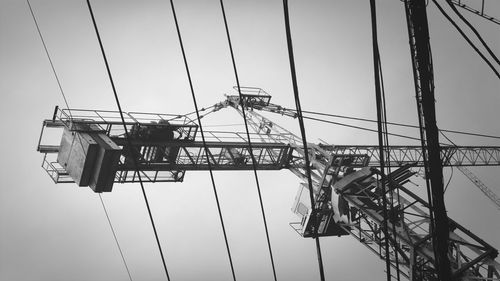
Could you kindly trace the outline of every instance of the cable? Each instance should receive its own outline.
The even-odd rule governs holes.
[[[298,120],[302,138],[306,165],[306,171],[308,183],[310,201],[314,228],[313,233],[313,237],[316,243],[316,246],[320,278],[323,281],[325,280],[325,278],[322,257],[320,243],[317,231],[317,218],[313,195],[313,188],[311,176],[311,170],[309,158],[309,152],[307,147],[307,143],[304,123],[301,108],[298,89],[295,67],[291,34],[288,9],[288,0],[283,0],[284,14],[287,44],[290,66],[294,98],[298,115]]]
[[[379,70],[382,99],[383,109],[383,113],[382,126],[384,130],[385,148],[387,156],[387,159],[391,159],[391,151],[389,148],[389,136],[387,124],[387,113],[386,102],[385,89],[381,62],[380,55],[377,42],[377,49],[378,66]],[[395,259],[396,275],[397,281],[400,281],[400,271],[399,262],[398,247],[397,242],[391,245],[395,253]],[[394,190],[389,185],[390,207],[390,212],[395,214],[394,205]],[[397,232],[395,224],[392,224],[392,233],[394,241],[397,241]],[[392,181],[391,175],[392,171],[390,166],[387,166],[388,183]],[[396,187],[397,195],[397,204],[400,205],[399,196],[399,188]],[[375,1],[374,6],[375,8]]]
[[[484,13],[484,0],[481,2],[483,3],[481,11],[477,10],[477,9],[470,6],[466,4],[460,0],[452,0],[453,4],[454,4],[465,10],[481,17],[487,20],[496,24],[500,25],[500,20]]]
[[[376,120],[347,116],[339,115],[323,113],[319,112],[309,111],[304,110],[301,112],[316,115],[326,116],[347,119],[361,121],[374,123],[378,122]],[[476,133],[460,131],[443,129],[440,129],[440,131],[450,133],[466,135],[481,137],[489,138],[500,139],[500,136],[496,136]],[[419,126],[407,124],[391,122],[384,122],[385,124],[403,127],[414,128],[419,128]],[[319,119],[317,121],[326,121],[328,120]],[[289,110],[293,111],[293,109],[287,109],[285,110]],[[340,125],[343,123],[338,123],[336,124]]]
[[[489,60],[485,57],[483,53],[479,51],[479,50],[456,23],[444,10],[436,0],[433,0],[433,3],[437,6],[439,10],[447,19],[457,30],[462,36],[476,52],[486,63],[492,70],[499,79],[500,79],[500,74],[494,67]]]
[[[388,220],[386,188],[389,182],[386,175],[385,156],[385,152],[384,147],[387,146],[387,133],[386,135],[387,123],[384,127],[382,122],[386,121],[384,98],[382,97],[381,84],[380,63],[377,34],[376,19],[376,13],[375,0],[370,0],[371,21],[373,58],[374,70],[375,94],[376,98],[378,134],[379,150],[379,157],[382,182],[382,190],[383,226],[383,231],[385,240],[384,247],[385,253],[386,275],[387,281],[391,281],[391,264],[389,248],[389,237]],[[396,273],[400,273],[398,269]]]
[[[243,102],[236,64],[233,51],[227,20],[224,7],[223,0],[220,0],[221,9],[222,13],[228,42],[235,78],[237,84],[240,101],[240,105],[242,109],[243,116],[247,137],[248,139],[249,153],[251,157],[255,180],[258,194],[263,222],[265,229],[266,238],[272,267],[273,275],[275,281],[277,280],[276,272],[269,234],[265,213],[258,176],[255,157],[253,153],[252,145],[246,117]]]
[[[303,118],[321,122],[328,123],[341,126],[368,131],[373,132],[379,132],[376,130],[358,126],[345,124],[332,121],[322,120],[324,119],[319,119],[311,117],[303,116]],[[417,138],[407,136],[393,133],[389,133],[387,134],[392,136],[409,139],[419,141],[419,139]]]
[[[302,110],[303,113],[308,113],[308,114],[324,116],[344,119],[360,121],[373,123],[377,123],[376,120],[364,118],[333,114],[325,113],[321,112],[313,111]],[[273,110],[268,110],[264,108],[261,109],[269,112],[283,115],[285,114],[290,117],[297,118],[296,113],[297,114],[295,109],[288,108],[273,104],[269,104],[279,109],[275,111]],[[450,133],[481,137],[487,138],[500,139],[500,136],[489,135],[477,133],[468,132],[453,130],[444,129],[440,129],[440,131]],[[338,123],[324,119],[320,119],[312,117],[308,117],[303,115],[303,117],[313,120],[323,122],[330,122],[333,124],[361,129],[366,129],[362,127],[357,127],[353,125],[347,125],[342,123]],[[402,127],[413,128],[419,129],[421,127],[414,125],[392,122],[382,122],[385,124]],[[397,136],[405,137],[407,136],[398,135]],[[372,131],[376,132],[375,130]]]
[[[241,126],[245,124],[225,124],[223,125],[205,125],[205,127],[224,127],[237,126]]]
[[[105,214],[109,225],[113,235],[118,248],[122,259],[125,265],[126,269],[128,275],[130,280],[132,281],[132,278],[123,253],[119,243],[115,232],[108,213],[101,195],[99,192],[99,197]]]
[[[95,19],[90,2],[90,0],[87,0],[87,4],[91,17],[98,41],[103,58],[106,68],[115,99],[120,115],[124,129],[129,151],[132,156],[132,143],[131,143],[120,103],[108,62],[101,39]],[[160,254],[167,279],[170,280],[165,260],[156,228],[151,211],[144,187],[138,166],[135,157],[131,157],[135,168],[142,191],[145,202],[147,209],[154,233]]]
[[[500,207],[500,198],[492,191],[486,186],[470,171],[466,168],[459,165],[458,170],[460,171],[471,181],[477,186],[484,195],[498,207]],[[441,133],[453,146],[458,147],[456,143],[455,143],[445,135],[446,134]],[[453,165],[451,173],[450,178],[447,185],[446,184],[445,192],[450,182],[453,175]]]
[[[387,124],[387,115],[386,102],[385,89],[381,62],[380,55],[377,41],[377,49],[378,65],[380,76],[381,91],[382,95],[383,108],[383,112],[382,127],[384,128],[385,148],[387,156],[387,159],[391,159],[391,151],[389,147],[389,141],[388,136],[389,136]],[[393,243],[392,247],[395,253],[396,273],[396,277],[398,281],[401,279],[400,274],[399,258],[398,251],[398,247],[397,243]],[[390,209],[391,213],[395,213],[394,204],[394,191],[389,184],[390,205]],[[392,224],[392,233],[394,241],[397,241],[397,232],[395,224]],[[388,173],[388,182],[392,181],[391,175],[392,171],[390,165],[386,169],[387,169]],[[400,200],[399,188],[396,187],[397,197],[397,205],[400,206]],[[374,6],[375,8],[375,1]]]
[[[211,105],[213,106],[210,106],[206,108],[202,108],[198,111],[193,111],[183,115],[183,116],[187,116],[190,115],[204,111],[211,109],[212,109],[216,106],[215,105]],[[210,113],[214,111],[209,112],[205,113],[205,115],[209,114]]]
[[[447,3],[458,17],[470,28],[480,41],[483,45],[484,47],[491,56],[495,61],[496,63],[500,65],[500,61],[498,58],[489,47],[487,43],[483,40],[482,36],[479,33],[469,21],[457,10],[455,6],[450,0],[446,0]]]
[[[454,172],[453,167],[452,165],[451,168],[451,173],[447,183],[444,190],[444,194],[446,192],[453,176],[453,170]]]
[[[457,147],[457,146],[452,140],[447,137],[444,133],[440,132],[442,136],[448,140],[453,146]]]
[[[71,112],[69,109],[69,105],[58,76],[53,63],[44,39],[43,37],[37,21],[33,10],[29,0],[26,1],[28,5],[37,30],[42,43],[46,54],[52,69],[54,75],[57,82],[58,86],[67,108],[70,116],[72,118]]]
[[[171,8],[174,19],[178,37],[181,50],[188,79],[192,97],[198,122],[200,128],[200,132],[202,137],[203,147],[204,147],[211,180],[217,206],[219,217],[221,224],[226,247],[230,265],[232,276],[234,281],[236,280],[234,268],[228,241],[220,204],[217,191],[213,173],[209,154],[207,146],[197,103],[192,81],[184,47],[174,5],[173,0],[170,0]]]
[[[40,29],[33,10],[29,0],[26,1],[28,5],[42,43],[46,54],[50,64],[61,94],[71,119],[73,118],[66,96],[62,87],[58,76],[53,63],[51,57]],[[130,280],[133,281],[126,261],[122,250],[120,244],[118,240],[111,221],[104,203],[102,199],[101,194],[99,195],[100,200],[109,225],[116,244]]]
[[[331,114],[304,110],[301,112],[316,115],[326,116],[352,120],[368,122],[375,123],[379,121],[370,119],[355,117],[347,116]],[[385,122],[386,124],[404,127],[414,128],[418,128],[418,126],[399,123]],[[292,110],[294,109],[289,109]]]

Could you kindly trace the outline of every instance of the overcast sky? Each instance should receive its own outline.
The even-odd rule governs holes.
[[[0,280],[24,281],[39,280],[128,280],[127,274],[106,219],[98,196],[89,189],[71,184],[55,185],[41,167],[42,155],[35,151],[43,119],[51,118],[54,106],[64,104],[26,3],[18,0],[0,0],[0,112],[2,124],[0,207]],[[302,109],[376,119],[370,28],[369,1],[320,1],[290,1],[290,14]],[[127,111],[181,113],[194,111],[172,15],[168,1],[93,0],[93,7],[123,109]],[[184,182],[148,184],[146,188],[172,280],[232,280],[208,172],[187,172]],[[437,117],[440,128],[499,135],[500,82],[430,2],[428,9],[435,75]],[[32,0],[32,5],[71,108],[117,110],[85,0]],[[288,107],[294,107],[281,1],[228,1],[226,9],[241,85],[262,87],[273,96],[272,102]],[[235,83],[219,2],[215,0],[176,1],[177,12],[199,106],[209,106],[221,101]],[[253,174],[247,172],[215,172],[237,280],[273,280]],[[297,220],[290,210],[300,180],[287,170],[259,172],[278,280],[320,280],[313,240],[301,238],[287,223]],[[378,1],[379,36],[389,121],[416,124],[417,120],[412,73],[403,3],[395,1]],[[116,184],[112,193],[102,194],[134,280],[166,280],[140,189],[136,184]],[[449,216],[495,247],[500,248],[500,215],[494,205],[456,169],[445,197]],[[350,236],[321,238],[327,280],[385,280],[384,263]],[[377,144],[377,134],[335,126],[306,122],[306,130],[310,143],[322,140],[334,144]],[[496,53],[500,55],[500,27],[462,10]],[[499,167],[470,169],[499,194]],[[206,119],[207,126],[242,122],[230,108]],[[460,145],[500,145],[498,140],[451,136]],[[294,132],[298,132],[297,120],[267,115]],[[500,18],[500,5],[486,0],[489,13]],[[390,138],[392,144],[418,144],[409,140]],[[417,131],[393,130],[397,133],[417,136]],[[448,167],[444,172],[446,181],[451,174]],[[422,193],[422,184],[414,191]]]

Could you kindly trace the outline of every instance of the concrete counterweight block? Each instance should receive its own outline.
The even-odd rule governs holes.
[[[71,131],[65,127],[63,134],[57,160],[60,165],[64,167],[73,180],[80,186],[90,186],[96,192],[111,192],[118,165],[121,150],[105,133],[88,131],[83,132],[79,131]]]

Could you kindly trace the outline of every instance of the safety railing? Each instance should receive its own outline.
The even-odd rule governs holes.
[[[46,153],[43,158],[42,167],[48,174],[55,183],[72,183],[74,182],[67,172],[57,161],[49,160],[47,156],[49,155]],[[51,158],[50,155],[49,158]],[[50,154],[53,155],[55,154]]]

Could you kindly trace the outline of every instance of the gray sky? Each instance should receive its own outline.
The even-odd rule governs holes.
[[[51,117],[55,105],[63,102],[26,3],[18,0],[0,0],[0,112],[3,130],[0,199],[0,280],[124,280],[128,278],[96,193],[72,184],[55,185],[41,167],[42,155],[35,151],[42,120]],[[375,111],[371,49],[369,1],[290,1],[290,13],[298,79],[303,109],[375,119]],[[93,7],[124,111],[184,113],[194,110],[168,1],[95,1]],[[146,186],[172,280],[231,280],[230,272],[208,172],[188,172],[183,183],[160,183]],[[439,128],[499,135],[500,82],[433,5],[428,6],[436,85],[436,103]],[[32,0],[32,4],[70,106],[74,108],[116,110],[115,103],[85,1]],[[286,45],[281,1],[234,1],[225,3],[241,84],[263,88],[273,96],[272,102],[288,107],[294,107]],[[177,1],[176,7],[199,106],[209,106],[221,100],[235,83],[218,0]],[[252,172],[216,172],[215,176],[238,280],[272,280],[272,275]],[[259,172],[278,280],[319,280],[313,240],[301,238],[287,224],[296,220],[290,210],[300,180],[288,171]],[[411,64],[403,5],[398,1],[378,1],[379,37],[390,121],[417,124]],[[112,193],[103,196],[134,280],[164,280],[163,271],[139,185],[116,184]],[[500,248],[500,217],[497,209],[456,169],[446,196],[448,215],[495,247]],[[384,263],[350,236],[321,238],[327,280],[385,280]],[[322,124],[306,123],[309,142],[318,142],[319,138],[333,144],[377,144],[376,134]],[[482,34],[495,52],[500,54],[500,27],[462,11]],[[498,167],[470,169],[499,194]],[[206,119],[206,124],[242,123],[229,108]],[[460,145],[500,145],[499,141],[451,136]],[[297,133],[297,120],[267,115]],[[491,15],[500,16],[500,4],[488,1]],[[417,144],[408,140],[390,139],[392,144]],[[417,136],[416,131],[394,130],[393,132]],[[445,168],[445,180],[451,172]]]

